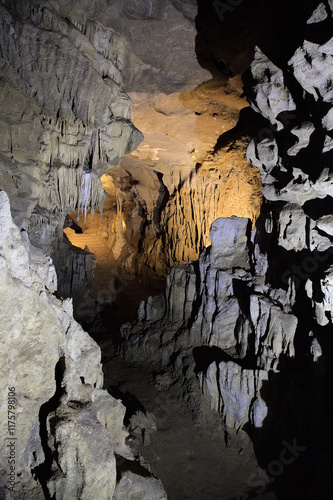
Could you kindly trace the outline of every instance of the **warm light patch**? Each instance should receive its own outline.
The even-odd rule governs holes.
[[[200,252],[206,245],[210,245],[209,232],[211,224],[218,218],[235,216],[250,218],[254,226],[256,220],[259,216],[262,198],[262,193],[260,175],[258,169],[250,165],[245,156],[245,143],[238,141],[231,150],[222,150],[217,154],[208,158],[186,181],[170,198],[164,212],[161,225],[166,235],[166,251],[169,265],[182,264],[198,258]]]
[[[104,189],[110,197],[115,196],[116,189],[113,178],[109,173],[107,173],[101,176],[101,181]]]

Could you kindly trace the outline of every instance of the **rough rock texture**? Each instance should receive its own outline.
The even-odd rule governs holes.
[[[271,41],[257,48],[253,63],[244,78],[251,106],[265,118],[263,126],[248,148],[248,159],[260,170],[266,201],[251,237],[243,219],[219,219],[212,224],[211,245],[201,253],[199,262],[171,269],[165,295],[151,299],[140,307],[138,320],[133,325],[125,324],[121,330],[124,340],[122,351],[126,358],[171,370],[184,381],[184,393],[190,402],[189,391],[198,383],[213,409],[220,411],[226,426],[247,429],[254,441],[261,464],[270,469],[287,438],[300,446],[293,469],[284,470],[274,477],[279,488],[287,487],[280,498],[314,498],[331,494],[330,473],[333,464],[331,427],[332,409],[327,400],[327,392],[332,383],[332,270],[333,248],[331,220],[332,202],[332,102],[330,73],[332,53],[332,4],[324,2],[313,15],[308,2],[303,13],[302,40],[298,34],[288,42],[288,50],[277,54],[275,35],[282,36],[273,29]],[[283,20],[288,27],[290,22],[286,16]],[[235,252],[227,251],[231,245]]]
[[[95,497],[96,487],[100,499],[108,500],[113,497],[116,484],[116,462],[114,453],[132,461],[132,453],[125,443],[125,439],[128,435],[123,424],[125,408],[120,401],[113,398],[102,388],[103,378],[100,360],[101,354],[97,345],[73,318],[71,300],[60,301],[54,294],[56,287],[56,275],[51,259],[30,244],[25,231],[21,231],[12,221],[8,196],[4,191],[0,191],[0,228],[1,244],[0,255],[1,337],[2,353],[0,366],[2,403],[1,408],[1,462],[0,497],[4,499],[41,499],[54,497],[60,500],[79,498],[89,500]],[[14,477],[10,483],[10,473]]]
[[[166,500],[167,498],[166,494],[160,481],[153,477],[139,477],[128,470],[122,477],[116,487],[113,500]]]
[[[267,45],[264,52],[259,49],[244,81],[255,90],[249,93],[251,105],[262,111],[262,94],[258,91],[264,78],[274,95],[274,87],[283,88],[278,109],[273,103],[266,115],[269,121],[259,135],[249,145],[247,155],[251,162],[260,169],[264,196],[269,202],[258,224],[257,244],[262,252],[267,254],[268,260],[266,279],[274,288],[282,287],[289,297],[290,310],[298,320],[294,341],[295,363],[287,357],[280,375],[271,381],[270,390],[279,396],[283,410],[273,403],[268,413],[266,429],[275,429],[272,433],[279,440],[284,435],[293,433],[307,448],[306,457],[299,462],[298,468],[306,467],[308,478],[303,486],[305,499],[333,494],[327,478],[319,472],[323,466],[328,470],[332,467],[333,459],[331,452],[332,435],[330,431],[324,436],[312,423],[318,418],[325,427],[332,418],[332,413],[326,401],[326,387],[332,383],[331,367],[332,361],[332,290],[331,285],[333,250],[331,223],[332,201],[332,157],[331,116],[333,100],[330,77],[332,60],[332,2],[320,3],[313,14],[307,18],[302,40],[293,41],[288,52],[288,57],[277,59],[275,51]],[[275,77],[278,72],[283,79],[278,82]],[[288,408],[289,400],[294,400],[294,404]],[[271,456],[266,446],[266,458]],[[276,64],[273,69],[270,57]],[[289,378],[291,386],[285,381]]]
[[[193,49],[196,35],[194,24],[197,9],[196,0],[142,0],[134,1],[114,0],[110,2],[99,0],[93,3],[88,0],[83,0],[78,7],[75,2],[56,2],[56,10],[62,18],[66,19],[84,35],[83,43],[93,46],[97,54],[96,58],[101,65],[104,73],[118,82],[122,80],[127,91],[161,90],[165,92],[194,87],[209,77],[209,73],[198,65]],[[154,41],[154,51],[148,42],[150,40]]]
[[[138,115],[145,138],[137,150],[123,159],[120,168],[110,171],[102,180],[104,188],[112,198],[105,203],[101,222],[88,214],[86,222],[82,215],[78,223],[84,233],[75,235],[73,228],[66,231],[67,236],[76,246],[96,249],[97,265],[106,260],[104,245],[108,250],[110,267],[118,267],[118,273],[123,268],[128,273],[136,272],[143,277],[148,274],[164,278],[169,267],[197,259],[201,250],[209,243],[209,231],[211,223],[217,218],[235,215],[251,218],[253,224],[259,215],[262,198],[260,178],[258,168],[250,166],[245,156],[247,143],[245,131],[239,136],[232,134],[223,146],[214,153],[220,130],[227,131],[235,124],[243,100],[236,97],[233,90],[226,97],[225,86],[210,83],[193,92],[151,98],[146,102],[143,97],[137,109],[134,104],[133,120]],[[99,251],[91,236],[94,232],[102,247]]]
[[[0,186],[7,191],[10,198],[15,222],[27,231],[32,242],[53,257],[57,269],[70,269],[69,275],[59,275],[59,289],[65,297],[69,296],[64,282],[71,283],[71,270],[78,275],[75,268],[82,267],[82,253],[71,252],[61,240],[65,215],[77,209],[86,213],[88,207],[102,209],[106,194],[98,177],[120,162],[121,157],[136,147],[143,138],[130,121],[131,102],[123,90],[121,76],[122,63],[117,61],[118,46],[117,35],[91,19],[83,32],[74,18],[82,15],[81,9],[73,9],[74,17],[63,15],[63,10],[71,7],[68,2],[4,2],[0,4],[1,15],[0,42],[1,49],[0,118]],[[85,281],[78,287],[78,281],[73,279],[74,293],[79,296],[87,285]],[[100,40],[95,36],[93,26],[101,33]]]
[[[198,9],[197,1],[160,0],[132,2],[98,0],[93,5],[87,0],[76,4],[62,0],[7,1],[2,0],[1,55],[0,185],[9,194],[15,223],[28,231],[31,242],[52,256],[58,275],[58,290],[64,298],[73,296],[74,311],[83,321],[90,318],[82,312],[97,306],[91,298],[90,282],[94,266],[94,257],[83,240],[78,245],[85,253],[71,247],[61,234],[67,214],[74,212],[82,227],[97,208],[101,215],[106,194],[99,178],[111,169],[115,188],[116,205],[101,223],[104,227],[112,217],[112,228],[102,237],[118,267],[130,272],[164,277],[169,266],[197,258],[200,251],[207,242],[210,224],[216,217],[233,215],[257,217],[261,200],[258,170],[249,168],[245,158],[246,143],[243,136],[233,140],[214,158],[211,153],[220,134],[231,129],[236,124],[239,112],[247,103],[242,97],[241,71],[249,58],[249,53],[233,65],[233,75],[221,72],[210,81],[211,74],[197,62],[200,41],[195,28]],[[207,193],[206,184],[221,185],[221,191],[239,190],[238,204],[233,197],[223,197],[215,188]],[[194,211],[184,213],[182,205],[196,207]],[[145,138],[139,148],[142,137],[131,121],[143,131]],[[122,157],[138,147],[136,151],[126,157],[117,170]],[[133,114],[131,118],[131,102],[124,89],[128,92],[133,102]],[[91,225],[98,226],[96,213]],[[210,201],[200,210],[204,200]]]
[[[112,19],[113,29],[121,33],[122,45],[119,36],[117,50],[122,51],[118,59],[124,62],[121,72],[125,88],[133,102],[132,121],[143,133],[144,139],[137,149],[122,159],[120,167],[109,172],[113,179],[112,208],[106,207],[101,224],[97,222],[98,215],[85,221],[82,214],[78,223],[83,229],[83,235],[66,233],[75,246],[90,249],[93,229],[97,227],[96,236],[98,244],[93,243],[94,248],[101,247],[101,251],[96,253],[98,268],[106,259],[106,247],[110,256],[109,267],[118,272],[137,273],[142,276],[164,277],[169,266],[185,263],[192,259],[197,259],[200,251],[208,241],[209,226],[216,217],[234,215],[251,217],[253,221],[258,217],[261,198],[260,180],[257,168],[250,168],[245,156],[247,133],[232,135],[218,154],[212,154],[220,134],[233,128],[237,123],[239,112],[247,104],[242,95],[241,72],[251,59],[251,48],[247,42],[255,36],[246,30],[230,51],[232,42],[228,39],[221,47],[216,43],[220,57],[225,57],[232,70],[228,73],[218,70],[210,81],[211,74],[200,66],[207,67],[202,61],[216,58],[210,49],[200,50],[204,39],[208,40],[212,30],[204,26],[198,28],[199,17],[195,17],[200,6],[192,1],[154,2],[116,3],[104,7],[104,19],[89,5],[88,14],[81,14],[84,18],[95,17],[105,26]],[[94,23],[94,45],[102,45],[102,29]],[[210,16],[218,25],[214,29],[221,28],[214,9]],[[209,66],[209,72],[213,71],[214,64]],[[248,18],[249,11],[243,15]]]
[[[196,1],[160,0],[132,2],[98,0],[92,4],[87,0],[79,3],[57,0],[35,0],[31,2],[2,0],[1,5],[0,59],[2,78],[0,85],[0,152],[0,186],[9,194],[15,223],[28,231],[31,241],[52,257],[59,276],[58,287],[63,297],[73,296],[74,310],[79,317],[84,305],[91,310],[92,302],[89,298],[91,272],[95,258],[70,247],[66,239],[61,242],[65,216],[75,210],[84,217],[98,208],[101,215],[105,194],[100,179],[101,175],[120,163],[121,158],[139,145],[143,137],[131,122],[131,102],[123,89],[131,93],[132,100],[147,105],[152,91],[157,104],[156,116],[173,122],[161,141],[161,120],[154,123],[155,137],[149,136],[141,151],[146,154],[159,149],[172,151],[172,167],[175,171],[175,156],[180,160],[180,155],[191,162],[179,161],[180,176],[174,171],[171,192],[195,167],[194,149],[202,149],[201,139],[190,145],[192,132],[201,118],[178,97],[210,78],[210,73],[199,65],[195,52],[196,37],[195,20],[197,13]],[[120,197],[136,208],[137,216],[128,220],[129,239],[119,229],[114,251],[120,264],[132,270],[147,266],[155,271],[156,261],[160,260],[160,248],[154,249],[154,242],[159,233],[158,213],[161,194],[163,168],[137,163],[121,172],[120,178],[131,177],[133,183],[141,183],[128,198],[123,182],[116,182]],[[180,105],[183,116],[190,112],[189,127],[183,137],[178,139],[180,147],[175,150]],[[147,229],[146,247],[138,263],[132,264],[133,256],[140,252],[141,239],[145,237],[143,226]],[[217,135],[216,117],[206,112]],[[233,99],[238,107],[240,102],[238,88]],[[123,205],[118,203],[117,218],[121,217]],[[165,262],[158,271],[165,274]],[[138,117],[138,126],[145,125]],[[142,172],[136,175],[138,164]],[[171,107],[167,97],[171,93]]]
[[[157,234],[161,236],[155,245],[155,252],[150,252],[152,236],[147,232],[142,247],[143,251],[149,256],[145,258],[145,264],[154,269],[160,275],[173,265],[182,264],[197,259],[201,250],[209,244],[209,230],[212,223],[217,218],[235,215],[242,217],[249,217],[254,223],[260,211],[261,197],[261,185],[257,170],[250,169],[243,153],[243,143],[240,141],[232,146],[226,155],[226,148],[215,155],[210,156],[195,168],[186,179],[170,192],[164,185],[164,207],[159,220],[153,219],[153,225],[157,225]]]
[[[124,325],[121,330],[124,340],[123,349],[126,359],[143,363],[152,362],[167,368],[171,364],[180,369],[188,364],[197,373],[203,392],[210,401],[212,408],[222,412],[226,426],[239,428],[249,421],[260,428],[268,410],[260,395],[262,384],[268,380],[268,372],[278,370],[280,360],[284,355],[294,357],[294,336],[298,320],[290,311],[289,295],[281,289],[275,290],[264,284],[263,268],[262,263],[251,251],[251,223],[249,219],[233,218],[217,219],[212,225],[210,233],[212,245],[202,252],[198,263],[172,268],[169,275],[165,294],[148,300],[140,305],[138,321],[133,325]],[[186,368],[186,378],[191,378],[191,369]]]
[[[80,205],[96,205],[101,207],[104,198],[98,177],[119,162],[119,158],[138,145],[141,135],[130,122],[130,102],[123,89],[110,60],[107,75],[104,71],[96,48],[74,25],[60,16],[57,8],[52,8],[45,2],[35,5],[16,2],[16,13],[4,1],[1,5],[2,17],[1,44],[2,78],[2,122],[6,133],[1,134],[2,140],[1,149],[5,162],[4,175],[13,177],[10,195],[19,193],[19,185],[25,182],[26,194],[20,202],[27,206],[24,212],[20,209],[20,216],[25,219],[28,227],[30,219],[45,226],[43,214],[49,217],[54,212],[64,215]],[[34,236],[35,243],[41,243],[42,233]],[[44,245],[50,244],[50,234]]]

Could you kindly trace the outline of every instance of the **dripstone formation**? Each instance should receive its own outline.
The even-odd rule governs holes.
[[[122,157],[137,148],[143,137],[131,121],[131,100],[124,91],[138,93],[160,92],[162,96],[177,91],[191,90],[210,77],[210,73],[199,66],[195,54],[195,17],[198,9],[195,1],[171,1],[127,2],[119,1],[78,2],[39,0],[26,2],[3,0],[1,4],[0,55],[1,73],[0,90],[1,94],[0,147],[1,154],[0,187],[5,189],[11,201],[11,208],[15,222],[27,231],[32,242],[52,257],[58,276],[58,290],[65,297],[73,296],[75,312],[78,318],[80,304],[84,302],[87,310],[95,305],[90,293],[90,283],[95,265],[95,257],[87,248],[73,249],[63,235],[63,227],[69,225],[68,215],[75,211],[84,216],[98,210],[101,215],[106,196],[100,180],[101,176],[120,163]],[[141,184],[129,198],[139,211],[141,207],[148,207],[137,219],[132,209],[128,221],[130,241],[118,263],[123,267],[127,259],[133,260],[133,252],[138,253],[138,240],[142,237],[140,225],[149,224],[156,207],[149,210],[149,199],[159,199],[160,181],[150,166],[147,173],[139,175]],[[116,257],[122,244],[129,236],[120,234],[117,242]],[[149,184],[150,192],[146,193],[144,177],[152,178]],[[152,249],[148,245],[143,262],[148,260]],[[152,238],[156,239],[157,228],[154,223]],[[133,183],[139,183],[134,175]],[[130,174],[122,172],[124,178]]]
[[[201,390],[202,396],[208,400],[212,409],[220,413],[230,436],[245,430],[251,435],[261,466],[266,467],[278,491],[282,491],[285,498],[317,498],[331,491],[327,472],[332,466],[332,413],[328,395],[332,380],[332,313],[333,273],[332,164],[333,138],[331,72],[333,60],[332,18],[333,4],[322,1],[314,11],[307,6],[303,13],[304,23],[290,41],[287,52],[277,54],[275,39],[256,47],[254,60],[244,77],[248,98],[254,111],[264,118],[260,131],[248,146],[247,155],[250,162],[259,168],[263,185],[264,202],[261,214],[252,233],[249,220],[240,218],[220,218],[212,224],[210,233],[211,245],[202,252],[198,261],[170,270],[165,294],[141,304],[137,322],[122,326],[123,343],[122,352],[126,359],[168,370],[183,381],[184,393],[191,406],[191,395]],[[283,464],[279,474],[270,465],[275,463],[287,442],[300,446],[290,469]]]
[[[143,137],[131,121],[131,102],[123,87],[124,80],[129,90],[162,84],[165,92],[178,85],[182,88],[191,88],[202,81],[207,72],[198,65],[194,52],[195,31],[193,25],[196,10],[195,2],[150,2],[145,7],[139,2],[119,2],[15,1],[3,0],[0,5],[0,189],[1,277],[1,401],[14,400],[17,443],[14,486],[8,482],[9,467],[7,451],[7,407],[1,404],[1,452],[0,497],[6,499],[76,498],[91,499],[98,493],[100,499],[131,499],[133,494],[165,499],[165,493],[160,481],[147,472],[147,478],[125,470],[116,487],[116,460],[134,460],[125,442],[127,434],[123,426],[125,407],[104,390],[99,347],[73,318],[73,302],[55,297],[74,297],[74,305],[94,303],[90,296],[90,280],[95,264],[95,256],[87,250],[73,249],[63,235],[63,228],[68,222],[68,214],[76,210],[84,214],[102,209],[106,195],[100,180],[101,175],[120,163],[121,158],[139,145]],[[160,43],[169,58],[150,63],[147,58],[146,36],[138,43],[143,32],[141,22],[151,20],[153,37],[163,24],[164,33],[171,32],[176,20],[178,28],[167,44]],[[170,49],[177,35],[187,49],[185,67],[181,50],[177,61]],[[178,67],[184,67],[181,78]]]
[[[211,76],[198,63],[195,50],[196,0],[134,1],[1,0],[0,7],[0,186],[1,402],[0,499],[82,499],[126,499],[165,500],[163,484],[146,469],[144,477],[123,466],[134,458],[125,441],[127,433],[123,426],[125,407],[104,390],[99,347],[73,318],[73,308],[92,311],[96,305],[89,286],[97,258],[86,248],[74,249],[63,235],[63,227],[75,225],[68,215],[75,211],[91,218],[95,209],[101,212],[106,195],[99,177],[113,169],[109,181],[112,193],[107,228],[100,229],[118,266],[131,273],[147,269],[162,277],[168,265],[183,263],[169,271],[165,293],[141,303],[135,323],[122,325],[121,353],[127,361],[154,371],[157,386],[179,399],[179,388],[197,423],[205,424],[207,404],[223,421],[227,446],[246,446],[245,431],[252,439],[259,463],[267,471],[259,485],[249,484],[249,495],[268,494],[271,487],[283,498],[333,498],[330,479],[333,468],[331,391],[332,387],[333,235],[332,197],[333,123],[332,65],[333,61],[333,0],[318,1],[270,2],[271,18],[244,77],[245,90],[252,109],[245,132],[235,125],[244,104],[239,74],[247,64],[249,51],[243,54],[234,46],[223,63],[223,49],[209,53],[216,78],[191,92]],[[124,89],[131,93],[137,115],[146,126],[145,141],[131,120],[131,101]],[[15,486],[7,481],[10,453],[15,453]],[[247,148],[248,164],[243,155],[247,135],[254,136]],[[15,412],[15,426],[8,423],[9,408]],[[264,201],[258,218],[261,199],[260,172]],[[206,49],[197,47],[202,63]],[[239,37],[246,46],[247,31]],[[118,169],[122,157],[133,151]],[[229,16],[238,16],[234,7]]]

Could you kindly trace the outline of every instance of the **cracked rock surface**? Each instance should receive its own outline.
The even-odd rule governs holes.
[[[61,301],[55,297],[56,275],[51,259],[30,244],[25,231],[21,231],[12,221],[8,196],[4,191],[0,191],[0,226],[1,242],[0,259],[1,333],[2,353],[0,370],[2,374],[1,388],[2,400],[7,401],[9,394],[15,393],[14,402],[11,406],[11,415],[15,415],[14,425],[9,435],[7,404],[1,406],[1,462],[0,483],[1,499],[45,499],[54,495],[60,499],[80,498],[90,500],[98,487],[99,498],[107,500],[113,497],[116,484],[116,454],[130,460],[134,458],[125,441],[128,434],[123,424],[125,408],[120,401],[112,397],[104,390],[100,348],[73,318],[72,300]],[[15,438],[16,447],[15,460],[15,476],[17,480],[13,491],[9,491],[8,474],[8,441]],[[134,474],[133,481],[138,480],[137,489],[142,489],[140,479]]]

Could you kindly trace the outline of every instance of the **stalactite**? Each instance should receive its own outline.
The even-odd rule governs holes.
[[[86,220],[87,211],[90,206],[92,216],[94,215],[94,211],[97,206],[102,217],[103,205],[107,195],[104,190],[102,184],[98,175],[94,170],[90,169],[91,170],[84,170],[82,174],[81,184],[80,186],[78,204],[78,221],[79,217],[80,211],[82,211]]]
[[[115,258],[118,259],[120,256],[123,248],[126,243],[126,240],[124,234],[123,208],[124,195],[121,189],[117,188],[116,191],[117,213],[116,224],[116,239],[115,244],[113,248],[113,253]]]

